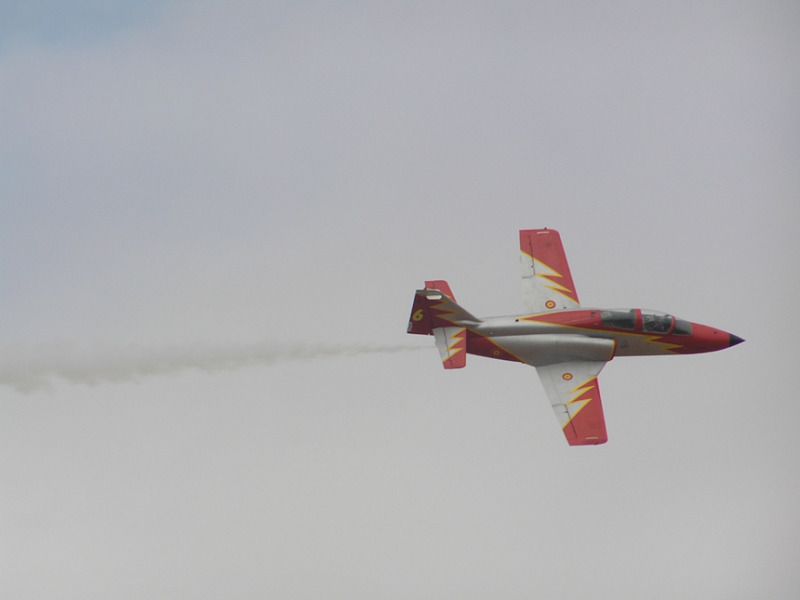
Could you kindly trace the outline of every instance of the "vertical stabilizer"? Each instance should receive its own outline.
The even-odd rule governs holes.
[[[466,364],[467,323],[479,323],[479,320],[457,304],[454,295],[447,282],[442,280],[425,281],[425,288],[416,292],[407,331],[414,334],[433,335],[445,369],[463,368]]]

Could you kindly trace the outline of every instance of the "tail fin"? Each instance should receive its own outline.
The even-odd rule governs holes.
[[[408,333],[416,334],[433,335],[445,369],[463,368],[466,364],[466,341],[467,337],[466,326],[481,321],[458,305],[447,282],[441,280],[425,281],[425,288],[416,291],[408,326]]]

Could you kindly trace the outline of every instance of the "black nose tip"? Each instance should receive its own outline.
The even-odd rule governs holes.
[[[733,334],[730,334],[729,348],[731,346],[733,346],[739,344],[745,341],[744,339]]]

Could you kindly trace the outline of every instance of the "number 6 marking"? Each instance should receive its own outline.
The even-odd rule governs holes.
[[[418,322],[424,319],[424,311],[423,309],[419,309],[412,314],[412,319],[414,322]]]

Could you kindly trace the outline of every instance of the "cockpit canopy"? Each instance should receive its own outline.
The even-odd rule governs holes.
[[[606,310],[601,313],[601,319],[604,325],[607,326],[620,329],[632,330],[636,329],[637,320],[636,309],[632,309],[630,310]]]
[[[669,333],[673,326],[675,320],[674,317],[668,314],[656,311],[642,310],[643,331],[655,333]]]
[[[691,335],[692,331],[691,323],[663,312],[646,309],[631,309],[627,310],[609,310],[601,312],[601,319],[604,325],[618,329],[665,335],[669,334],[680,335]]]

